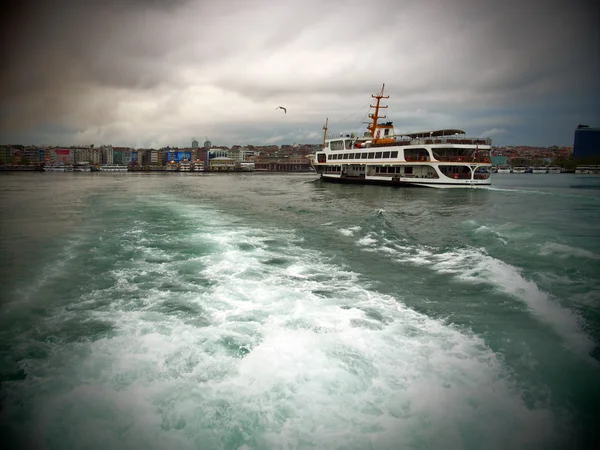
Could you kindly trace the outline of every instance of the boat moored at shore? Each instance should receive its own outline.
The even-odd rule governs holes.
[[[368,116],[373,120],[367,127],[368,131],[361,136],[353,134],[327,136],[327,121],[324,127],[323,147],[315,153],[312,163],[322,180],[348,183],[404,185],[445,188],[485,187],[491,185],[491,140],[487,138],[477,138],[467,137],[464,131],[456,129],[444,129],[410,133],[395,134],[392,122],[378,123],[378,119],[387,117],[379,115],[379,110],[388,106],[380,106],[380,100],[389,97],[383,95],[385,84],[380,93],[371,96],[376,99],[376,105],[370,105],[376,111]]]
[[[107,164],[103,165],[99,166],[100,171],[105,172],[125,172],[129,171],[127,165],[113,164]]]

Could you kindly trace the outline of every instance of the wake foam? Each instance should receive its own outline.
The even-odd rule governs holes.
[[[488,254],[485,248],[466,247],[448,251],[441,251],[437,248],[410,244],[382,238],[379,247],[372,246],[369,251],[387,253],[398,262],[425,267],[438,273],[452,275],[458,280],[470,283],[491,285],[496,289],[524,302],[539,319],[552,327],[562,337],[567,348],[574,352],[587,357],[597,344],[580,327],[582,319],[577,313],[561,305],[547,293],[540,289],[535,282],[526,278],[520,269],[493,257]],[[372,239],[371,235],[364,238]]]
[[[305,249],[294,233],[273,229],[255,229],[232,222],[227,216],[213,211],[169,204],[178,218],[195,229],[195,233],[162,235],[160,248],[152,248],[152,224],[143,225],[148,242],[140,242],[112,233],[118,253],[110,270],[94,275],[105,280],[109,287],[83,294],[76,308],[56,312],[57,324],[89,317],[112,324],[112,333],[104,338],[57,344],[48,359],[28,362],[28,380],[16,387],[10,412],[43,439],[33,443],[40,449],[67,445],[92,448],[383,448],[466,448],[486,443],[485,448],[524,448],[558,442],[558,420],[549,409],[528,409],[502,363],[480,338],[406,308],[399,299],[378,293],[359,281],[358,275],[331,264],[319,253]],[[518,280],[511,268],[479,252],[453,252],[437,255],[426,249],[415,249],[411,262],[419,261],[468,280],[481,280],[481,275],[500,286]],[[549,318],[547,299],[542,295],[531,303]],[[517,295],[534,287],[522,278]]]
[[[547,243],[540,245],[540,255],[547,256],[553,255],[563,259],[571,257],[576,258],[582,258],[594,261],[600,261],[600,256],[588,250],[557,243],[547,242]]]

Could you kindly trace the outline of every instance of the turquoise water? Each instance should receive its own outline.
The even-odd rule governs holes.
[[[600,444],[596,421],[600,413],[600,177],[588,175],[495,175],[491,189],[471,190],[405,189],[323,183],[310,174],[179,175],[35,173],[0,176],[0,430],[9,448],[46,449],[193,449],[337,449],[555,449],[592,448]]]

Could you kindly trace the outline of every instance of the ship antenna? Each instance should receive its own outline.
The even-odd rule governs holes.
[[[371,97],[376,99],[376,105],[370,105],[371,108],[375,108],[375,113],[368,116],[373,120],[372,124],[367,127],[371,133],[372,139],[372,143],[376,144],[379,139],[376,136],[377,123],[378,119],[382,118],[386,118],[386,116],[379,116],[378,114],[380,109],[384,109],[389,106],[380,106],[380,100],[384,98],[389,98],[389,96],[384,96],[383,94],[385,86],[385,82],[382,87],[381,92]]]
[[[324,132],[323,143],[323,148],[325,148],[326,137],[327,133],[328,125],[328,118],[326,118],[326,123],[324,127],[323,128]]]

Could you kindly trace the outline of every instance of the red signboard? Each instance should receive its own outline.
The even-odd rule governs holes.
[[[68,155],[70,154],[70,150],[57,150],[59,149],[55,150],[55,154],[60,155]]]

